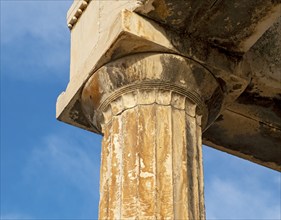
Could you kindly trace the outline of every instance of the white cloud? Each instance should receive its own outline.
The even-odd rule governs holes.
[[[66,12],[72,1],[67,0],[65,1],[5,1],[1,2],[1,38],[2,43],[7,43],[12,42],[24,35],[28,33],[41,39],[48,43],[52,44],[54,39],[64,40],[63,30],[67,29],[66,24]]]
[[[255,191],[251,191],[247,186],[243,188],[232,181],[230,182],[219,179],[215,179],[210,183],[206,197],[207,215],[208,219],[280,219],[280,204],[273,203],[271,193],[265,189],[260,188],[259,190]]]
[[[24,214],[14,213],[8,213],[10,214],[6,214],[2,215],[1,213],[0,220],[26,220],[24,219],[29,220],[35,219],[30,216]]]
[[[240,159],[224,155],[220,152],[217,152],[217,161],[230,175],[223,175],[220,169],[217,173],[213,172],[207,179],[205,183],[205,192],[207,219],[221,219],[225,220],[234,219],[253,220],[262,219],[266,220],[273,219],[280,219],[280,175],[270,175],[272,179],[268,180],[268,174],[270,170],[264,169],[257,165],[250,166],[252,176],[245,172],[246,168],[241,165]],[[98,207],[98,193],[100,154],[100,138],[82,131],[75,134],[55,133],[45,137],[43,143],[37,146],[30,155],[31,158],[25,170],[24,174],[30,182],[40,188],[40,184],[49,184],[52,178],[60,178],[67,182],[84,194],[87,193],[93,198],[87,209],[91,210]],[[211,164],[205,164],[205,174],[212,171]],[[38,182],[34,181],[34,177],[45,178],[48,180],[44,179]],[[206,159],[213,162],[211,159],[216,154],[210,154],[210,159],[206,154]],[[234,167],[236,166],[240,175],[235,174]],[[235,159],[237,162],[235,166]]]
[[[42,174],[47,175],[48,178],[59,178],[86,194],[91,194],[96,198],[98,198],[98,191],[95,189],[98,187],[100,159],[100,146],[99,139],[96,137],[91,138],[87,135],[83,135],[76,137],[70,134],[53,134],[48,136],[44,140],[43,145],[39,145],[34,148],[27,166],[24,172],[25,176],[31,181],[33,181],[35,176]]]
[[[1,220],[12,219],[16,220],[25,219],[77,219],[96,218],[99,199],[99,182],[101,137],[78,129],[66,129],[63,131],[54,132],[42,138],[41,141],[32,144],[32,147],[24,146],[26,150],[24,154],[25,159],[21,161],[22,166],[19,171],[20,175],[17,176],[17,181],[10,183],[13,190],[8,191],[12,197],[2,199],[8,202],[1,206]]]
[[[69,41],[70,33],[66,24],[66,13],[72,2],[73,1],[24,1],[1,1],[1,48],[2,52],[1,61],[2,66],[0,71],[7,76],[22,80],[45,80],[46,78],[63,77],[68,76],[69,62]]]
[[[248,220],[249,219],[258,220],[262,219],[266,220],[281,219],[281,187],[280,182],[281,178],[280,173],[250,162],[218,151],[207,148],[205,148],[205,185],[205,200],[207,219],[221,219],[225,220],[234,219]]]

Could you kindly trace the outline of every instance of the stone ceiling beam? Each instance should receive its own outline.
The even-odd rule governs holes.
[[[244,53],[248,51],[264,33],[269,28],[275,23],[280,16],[281,10],[281,0],[271,0],[267,1],[259,0],[254,1],[242,0],[235,0],[231,1],[223,0],[214,0],[210,1],[200,0],[195,1],[189,0],[146,0],[145,2],[150,6],[146,8],[138,10],[139,13],[156,21],[183,35],[184,37],[191,36],[195,38],[199,38],[210,43],[215,46],[234,53]]]

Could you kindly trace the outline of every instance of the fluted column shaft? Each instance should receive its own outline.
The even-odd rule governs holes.
[[[103,134],[101,175],[100,186],[100,196],[99,219],[176,219],[205,220],[203,185],[202,150],[201,138],[202,129],[206,129],[219,114],[223,101],[223,93],[218,82],[206,68],[192,60],[174,54],[142,53],[121,58],[105,65],[95,72],[86,83],[81,95],[81,104],[85,117],[97,132]]]
[[[185,97],[173,92],[153,89],[144,91],[140,90],[127,94],[112,102],[110,106],[104,113],[105,121],[101,128],[104,134],[102,149],[102,158],[100,188],[101,193],[100,200],[99,219],[204,219],[205,213],[204,209],[203,186],[202,155],[200,116],[196,116],[195,112],[196,106]]]

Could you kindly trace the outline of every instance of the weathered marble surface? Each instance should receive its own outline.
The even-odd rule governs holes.
[[[195,118],[195,111],[186,112],[185,109],[178,109],[176,105],[166,102],[163,104],[142,104],[128,109],[117,115],[113,115],[103,127],[102,161],[100,187],[101,194],[99,214],[99,219],[205,219],[203,184],[202,155],[201,135],[200,118]],[[148,93],[139,93],[144,99],[147,99]],[[191,106],[195,104],[187,103]]]
[[[115,0],[97,1],[97,0],[74,1],[67,15],[67,23],[71,33],[71,50],[70,81],[65,91],[59,97],[57,103],[57,118],[62,121],[104,135],[102,150],[100,219],[204,219],[203,174],[201,144],[203,143],[218,149],[263,165],[281,171],[281,83],[280,32],[281,0],[263,1],[246,1],[136,0]]]
[[[155,0],[117,1],[113,0],[101,1],[86,1],[75,1],[67,14],[67,22],[71,30],[71,58],[70,81],[65,92],[60,95],[57,104],[57,118],[62,121],[91,131],[98,132],[88,122],[81,112],[80,94],[84,84],[93,73],[103,65],[111,61],[128,55],[145,52],[173,53],[190,58],[200,63],[211,71],[220,83],[225,93],[222,115],[203,135],[203,142],[208,145],[235,155],[277,170],[281,170],[281,125],[280,90],[281,86],[280,67],[280,13],[281,1],[201,1]],[[257,129],[235,129],[234,121],[241,125],[247,124]]]
[[[170,54],[144,53],[121,58],[102,67],[87,81],[82,93],[82,102],[83,111],[92,126],[103,134],[100,191],[101,192],[99,214],[99,219],[205,219],[202,155],[202,126],[204,130],[216,117],[220,111],[216,106],[208,106],[208,103],[222,102],[223,94],[218,83],[209,71],[196,62],[177,55]]]

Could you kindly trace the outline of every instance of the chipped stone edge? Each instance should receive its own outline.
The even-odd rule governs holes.
[[[88,6],[93,0],[74,0],[73,4],[72,4],[67,13],[67,25],[70,30],[71,30],[78,21],[81,16]],[[153,0],[136,0],[135,4],[130,8],[128,8],[132,11],[147,13],[153,10],[154,10],[154,8],[152,4],[155,1]]]
[[[120,25],[114,27],[116,28],[120,28],[116,31],[116,35],[112,37],[112,41],[104,48],[108,48],[102,52],[99,57],[96,57],[96,54],[90,54],[89,58],[84,62],[87,63],[92,62],[95,58],[95,64],[91,67],[85,64],[83,71],[87,73],[83,75],[79,74],[79,77],[73,77],[69,82],[65,91],[60,94],[57,99],[56,106],[56,118],[61,121],[93,132],[97,132],[97,130],[88,127],[88,126],[80,124],[68,118],[69,113],[79,98],[81,90],[84,84],[91,75],[99,68],[106,63],[110,61],[111,57],[105,57],[105,54],[111,54],[118,47],[121,41],[116,40],[124,36],[133,36],[137,38],[140,37],[138,31],[130,28],[130,24],[132,20],[137,19],[138,22],[142,21],[144,24],[148,24],[148,22],[135,13],[131,11],[124,9],[120,14],[121,22],[120,20]],[[158,25],[154,24],[157,28],[158,31],[154,38],[160,38],[164,43],[160,45],[155,43],[155,39],[146,39],[150,45],[157,45],[162,48],[163,52],[173,51],[175,50],[166,38],[165,32]],[[154,28],[151,25],[150,28]]]
[[[67,25],[70,30],[71,30],[83,13],[87,7],[91,0],[81,0],[83,1],[77,0],[79,1],[74,1],[67,13]]]

